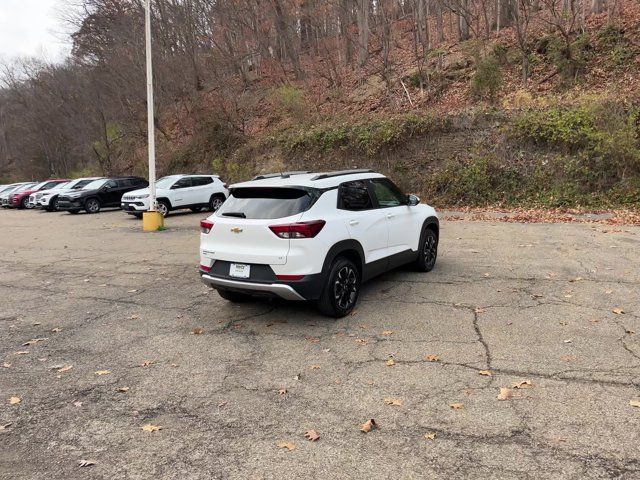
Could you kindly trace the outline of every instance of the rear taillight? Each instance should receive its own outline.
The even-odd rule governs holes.
[[[297,281],[301,280],[306,276],[302,275],[276,275],[276,279],[283,281]]]
[[[210,233],[211,229],[213,228],[214,224],[213,222],[206,220],[202,220],[200,223],[201,233],[206,234]]]
[[[320,232],[326,223],[324,220],[315,220],[317,221],[304,222],[282,225],[271,226],[269,227],[279,238],[290,239],[313,238]]]
[[[201,265],[199,267],[201,271],[203,271],[209,273],[212,267],[211,266]]]

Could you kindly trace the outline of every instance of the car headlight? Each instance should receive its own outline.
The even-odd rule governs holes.
[[[145,194],[143,195],[133,196],[132,198],[135,200],[140,200],[145,199],[149,197],[149,194]]]

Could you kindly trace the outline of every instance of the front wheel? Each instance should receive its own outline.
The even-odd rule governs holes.
[[[24,197],[21,201],[21,208],[23,209],[27,209],[31,208],[29,205],[29,199],[28,197]]]
[[[225,197],[222,195],[215,195],[211,197],[209,204],[209,210],[213,212],[217,211],[222,205],[225,201]]]
[[[438,238],[435,232],[430,229],[426,229],[423,236],[423,240],[420,246],[420,250],[416,262],[416,268],[418,271],[427,272],[431,271],[434,267],[436,263],[438,244]]]
[[[159,200],[157,203],[157,211],[161,213],[165,219],[168,215],[170,210],[169,206],[167,202],[163,200]]]
[[[58,199],[56,196],[55,198],[50,200],[48,211],[57,211],[58,209]]]
[[[359,294],[361,279],[359,270],[355,263],[347,258],[343,257],[338,257],[333,263],[330,269],[324,285],[322,293],[318,302],[318,308],[322,314],[336,318],[340,318],[349,314],[355,308]]]
[[[99,200],[95,198],[91,198],[86,201],[85,206],[85,211],[90,214],[94,214],[99,212],[101,208],[101,206]]]

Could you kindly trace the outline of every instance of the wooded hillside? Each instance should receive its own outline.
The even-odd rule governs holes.
[[[632,0],[153,0],[153,36],[159,166],[161,174],[192,170],[215,171],[234,181],[267,169],[314,167],[371,166],[403,178],[406,187],[439,198],[442,202],[472,204],[538,202],[547,205],[632,205],[640,200],[640,4]],[[145,173],[146,124],[143,5],[141,0],[85,0],[81,11],[69,9],[68,20],[74,27],[72,55],[63,64],[49,65],[33,59],[3,67],[0,95],[0,181],[85,174]]]

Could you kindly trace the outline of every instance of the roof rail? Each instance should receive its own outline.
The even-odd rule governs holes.
[[[288,178],[293,175],[297,175],[313,173],[310,171],[290,171],[288,172],[283,172],[268,174],[258,175],[253,178],[253,180],[260,180],[279,177],[284,178]]]
[[[356,174],[367,173],[374,173],[374,171],[370,169],[351,169],[353,170],[348,170],[329,172],[320,174],[316,176],[311,179],[312,181],[330,178],[340,176]]]

